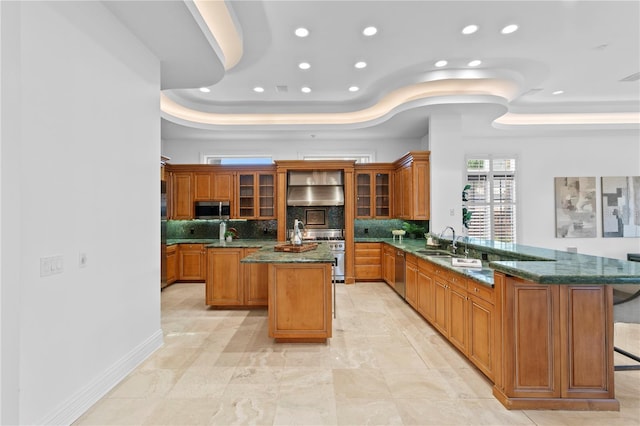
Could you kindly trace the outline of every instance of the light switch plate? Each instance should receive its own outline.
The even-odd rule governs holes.
[[[62,255],[53,256],[45,257],[40,258],[40,276],[43,277],[62,273],[64,269],[64,260]]]

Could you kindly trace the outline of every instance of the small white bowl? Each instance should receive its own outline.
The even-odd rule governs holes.
[[[397,235],[402,236],[406,234],[406,231],[404,230],[392,230],[392,234],[395,235]]]

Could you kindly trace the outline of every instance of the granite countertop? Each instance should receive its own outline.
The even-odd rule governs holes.
[[[503,255],[520,260],[501,260],[483,263],[483,269],[473,269],[453,267],[449,259],[436,258],[415,252],[419,250],[424,250],[426,246],[426,240],[422,239],[415,240],[404,238],[402,244],[389,238],[356,238],[355,242],[383,242],[438,264],[454,271],[462,273],[475,280],[486,284],[493,285],[493,270],[543,284],[640,284],[640,262],[635,262],[533,247],[528,246],[467,238],[462,238],[458,244],[467,244],[469,248],[497,255]]]
[[[316,249],[300,253],[282,252],[275,251],[274,247],[277,243],[272,241],[261,249],[241,259],[241,263],[333,263],[334,257],[330,249],[328,244],[323,242],[319,243]],[[284,244],[282,241],[280,244]]]

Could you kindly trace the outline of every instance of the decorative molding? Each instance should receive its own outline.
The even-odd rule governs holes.
[[[153,353],[158,349],[163,346],[163,333],[161,328],[107,369],[98,377],[90,382],[61,404],[52,412],[36,423],[41,424],[70,425],[93,405],[126,377],[130,373]]]

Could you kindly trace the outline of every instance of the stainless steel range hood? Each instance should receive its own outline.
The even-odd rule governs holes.
[[[343,175],[342,171],[290,171],[288,176],[287,205],[292,206],[340,206],[344,205],[344,196]]]

